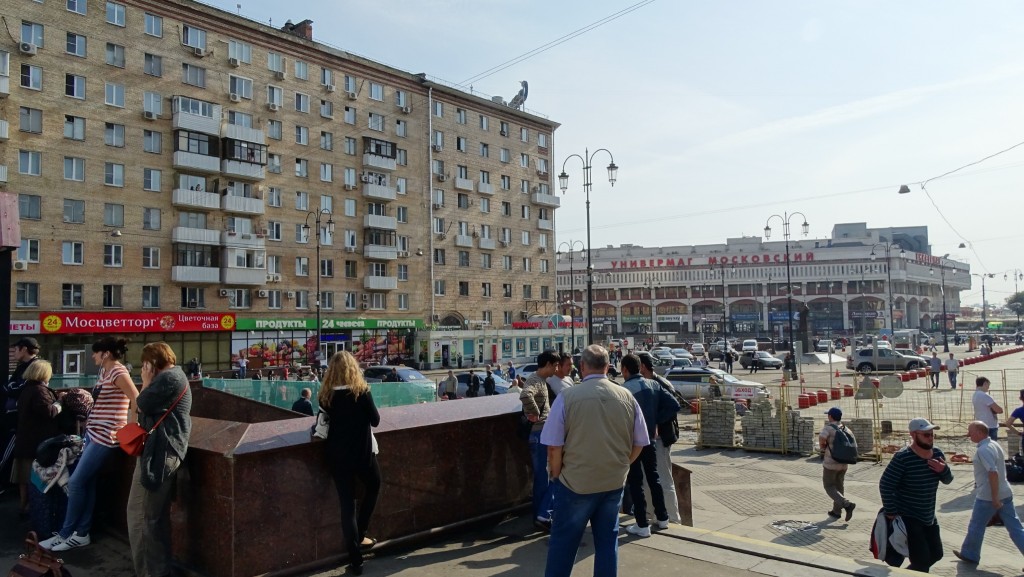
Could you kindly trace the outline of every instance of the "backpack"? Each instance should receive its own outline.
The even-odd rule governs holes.
[[[837,463],[846,464],[856,464],[859,452],[856,441],[853,436],[847,431],[846,427],[840,428],[833,424],[828,425],[834,429],[836,433],[832,444],[829,448],[832,457]]]

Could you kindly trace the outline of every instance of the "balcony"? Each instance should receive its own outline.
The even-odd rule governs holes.
[[[473,191],[474,189],[474,182],[470,179],[456,177],[455,180],[455,188],[460,190]]]
[[[483,194],[494,195],[494,188],[492,184],[488,183],[480,182],[477,186],[477,192]]]
[[[260,215],[264,214],[265,210],[265,201],[261,198],[255,198],[239,196],[234,196],[229,194],[221,197],[221,208],[226,212]]]
[[[187,284],[216,284],[220,282],[220,269],[216,267],[186,266],[173,266],[171,272],[172,276],[171,278],[172,282]]]
[[[230,175],[247,179],[256,180],[264,180],[266,169],[264,165],[259,164],[234,160],[225,159],[221,161],[221,172]]]
[[[175,206],[189,208],[196,208],[208,210],[215,210],[220,208],[220,204],[218,194],[211,192],[183,189],[174,189],[172,193],[172,205]]]
[[[244,233],[232,231],[222,231],[220,238],[220,243],[222,246],[238,248],[265,248],[265,238],[255,233],[249,232]]]
[[[378,260],[396,260],[398,257],[398,251],[397,246],[375,245],[365,245],[363,251],[364,258]]]
[[[458,247],[473,247],[473,237],[468,235],[456,235],[455,240],[455,245]]]
[[[397,230],[397,218],[370,214],[372,215],[364,215],[364,227],[369,228],[389,230]]]
[[[220,279],[222,284],[231,285],[252,285],[259,286],[265,284],[267,275],[266,269],[244,268],[225,267],[220,270]]]
[[[553,224],[552,220],[546,219],[538,219],[537,224],[538,222],[538,229],[543,230],[553,230]]]
[[[265,144],[265,136],[263,130],[232,124],[227,124],[225,130],[225,137],[232,139],[261,144]]]
[[[560,199],[554,195],[543,193],[532,193],[532,203],[559,209],[560,205]]]
[[[391,201],[395,200],[397,194],[395,189],[388,186],[371,183],[363,183],[363,196],[368,198],[387,201]]]
[[[176,151],[173,156],[173,164],[174,168],[210,173],[216,173],[220,171],[220,159],[215,156],[209,156],[201,154],[184,151]]]
[[[172,122],[173,129],[180,129],[220,136],[221,128],[222,109],[221,105],[214,104],[212,107],[212,115],[209,117],[188,112],[177,111],[173,113]]]
[[[172,234],[172,242],[177,243],[199,244],[219,246],[221,231],[200,228],[182,227],[173,227]]]
[[[391,276],[366,276],[364,279],[364,289],[369,290],[396,290],[398,287],[398,281],[397,277]]]
[[[377,155],[376,154],[364,153],[363,158],[363,166],[384,170],[393,171],[396,169],[396,159]]]
[[[494,250],[496,246],[496,242],[494,239],[486,238],[478,238],[478,244],[479,248],[485,250]]]

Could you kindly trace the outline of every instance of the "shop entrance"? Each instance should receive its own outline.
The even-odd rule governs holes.
[[[63,374],[68,375],[81,375],[83,371],[83,363],[85,352],[84,350],[75,350],[69,351],[63,351]]]

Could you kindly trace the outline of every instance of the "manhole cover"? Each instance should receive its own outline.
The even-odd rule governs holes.
[[[795,532],[818,531],[821,529],[816,525],[805,521],[791,520],[781,520],[772,522],[772,527],[784,532]]]

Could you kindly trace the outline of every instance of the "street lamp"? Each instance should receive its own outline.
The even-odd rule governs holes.
[[[767,282],[764,286],[764,310],[765,317],[763,325],[767,337],[771,337],[771,321],[769,311],[767,310],[769,306],[768,294],[770,285],[772,281],[772,275],[769,274],[767,278]]]
[[[558,176],[560,188],[564,194],[567,190],[569,177],[565,170],[567,162],[574,157],[580,159],[583,164],[583,187],[586,199],[587,261],[587,317],[588,345],[593,343],[593,267],[591,259],[591,249],[590,202],[589,195],[593,184],[591,179],[593,158],[601,151],[607,153],[611,161],[607,168],[609,182],[613,187],[616,181],[618,168],[615,164],[612,153],[608,149],[601,148],[591,153],[586,148],[583,156],[572,154],[563,161],[562,173]]]
[[[892,333],[892,338],[895,339],[895,321],[893,313],[894,307],[892,292],[892,285],[890,251],[894,247],[900,247],[899,258],[904,259],[906,255],[904,249],[897,244],[891,243],[877,243],[871,247],[870,257],[873,262],[876,258],[875,248],[879,246],[884,246],[887,268],[888,291],[889,301],[889,328]],[[948,353],[948,344],[945,350]]]
[[[1018,280],[1024,280],[1024,272],[1019,269],[1012,269],[1014,284],[1014,295],[1018,294]],[[1017,312],[1017,327],[1018,333],[1020,330],[1021,316],[1018,307]],[[1004,281],[1008,280],[1008,273],[1012,272],[1008,269],[1004,274]]]
[[[723,337],[725,344],[725,350],[727,351],[729,347],[728,342],[729,328],[729,324],[727,306],[726,270],[724,262],[720,270],[721,281],[723,292],[722,298],[723,310],[722,316],[723,330]]]
[[[995,274],[993,273],[970,273],[974,276],[980,277],[982,281],[982,292],[983,302],[982,317],[983,323],[982,330],[983,332],[987,330],[987,306],[985,284],[986,278],[994,278]]]
[[[575,331],[575,320],[574,313],[575,307],[574,274],[573,263],[576,259],[575,254],[577,243],[580,248],[581,253],[584,248],[582,241],[577,241],[571,240],[560,243],[556,252],[556,257],[564,254],[561,247],[566,246],[570,269],[570,297],[567,302],[570,306],[570,321],[571,339],[570,354],[574,354],[576,348]]]
[[[783,223],[783,235],[785,242],[785,259],[787,278],[787,287],[788,323],[790,335],[789,344],[790,359],[792,370],[795,374],[796,366],[794,343],[795,335],[793,327],[792,289],[791,276],[790,251],[789,243],[790,235],[790,222],[793,216],[799,215],[804,221],[801,227],[803,236],[806,236],[809,231],[809,225],[805,215],[799,211],[792,213],[783,213],[783,215],[773,215],[768,218],[764,230],[765,239],[769,239],[771,234],[771,229],[769,224],[773,219],[777,218]]]
[[[320,257],[322,241],[325,235],[333,239],[335,227],[331,210],[324,208],[319,211],[308,211],[303,228],[308,240],[310,226],[309,222],[310,217],[314,217],[314,223],[316,227],[316,265],[317,269],[316,280],[316,298],[315,302],[316,312],[316,348],[318,365],[322,357],[321,340],[322,335],[321,312],[321,298],[320,281],[322,274]],[[321,220],[324,215],[328,217],[321,227]]]
[[[944,272],[946,267],[943,262],[950,254],[946,254],[939,260],[940,276],[940,289],[942,297],[942,330],[944,345],[944,352],[949,352],[947,330],[948,319],[946,305],[946,300],[944,280]],[[956,269],[952,268],[951,276],[956,275]],[[934,269],[930,267],[929,273],[934,276]]]
[[[653,347],[654,340],[654,336],[656,333],[656,325],[655,306],[654,302],[655,298],[655,290],[660,284],[653,276],[649,276],[647,280],[646,285],[649,291],[650,311],[650,317],[651,321],[650,328],[651,341]]]

